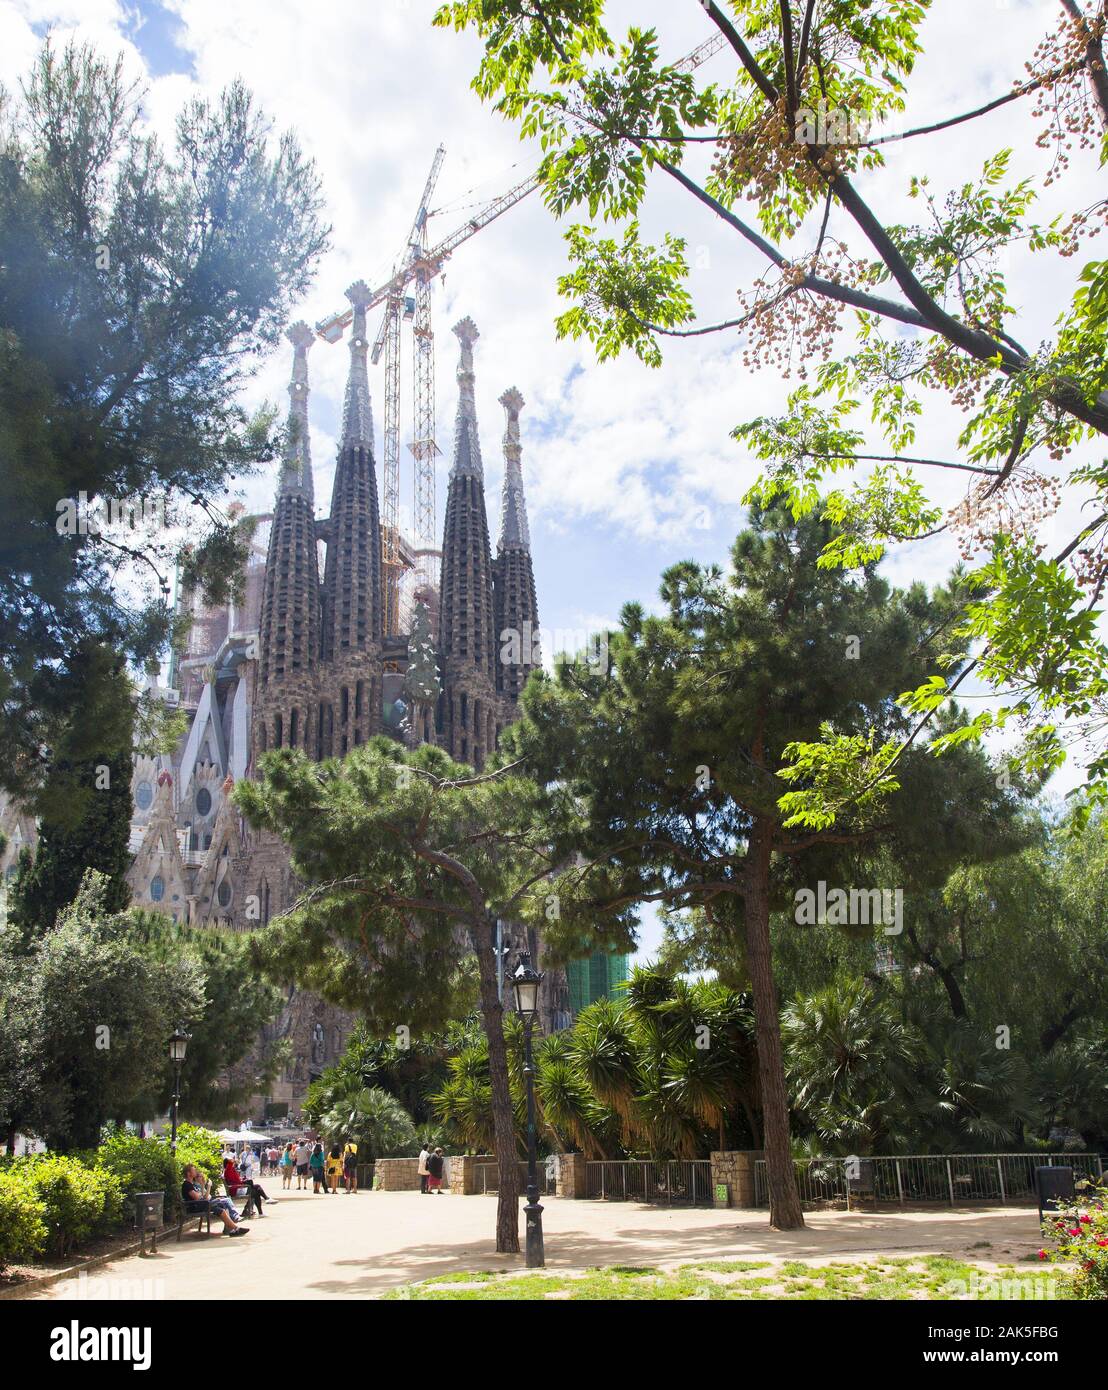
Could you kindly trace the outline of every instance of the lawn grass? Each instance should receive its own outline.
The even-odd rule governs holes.
[[[532,1301],[555,1300],[589,1301],[668,1300],[684,1301],[829,1300],[915,1300],[940,1301],[966,1297],[974,1274],[980,1281],[1027,1279],[1008,1264],[992,1271],[974,1263],[941,1255],[901,1258],[877,1258],[821,1264],[790,1259],[775,1268],[770,1261],[731,1260],[701,1261],[666,1270],[645,1266],[613,1266],[576,1271],[529,1273],[477,1271],[442,1275],[392,1291],[387,1299],[425,1301]],[[1043,1298],[1048,1291],[1036,1289],[1018,1296]]]

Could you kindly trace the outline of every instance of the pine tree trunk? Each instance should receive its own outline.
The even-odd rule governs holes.
[[[503,1009],[498,996],[495,959],[495,927],[490,919],[473,932],[478,960],[481,1005],[488,1047],[495,1150],[498,1169],[498,1196],[496,1242],[497,1253],[519,1253],[519,1213],[520,1179],[514,1118],[511,1097],[507,1053],[502,1023]]]
[[[770,1224],[773,1229],[790,1230],[805,1227],[791,1153],[788,1100],[786,1094],[778,1001],[773,972],[769,919],[769,875],[771,851],[771,829],[756,818],[748,842],[744,904],[744,920],[748,967],[751,979],[764,1133],[764,1147],[770,1199]]]

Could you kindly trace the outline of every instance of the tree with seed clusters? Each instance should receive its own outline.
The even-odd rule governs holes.
[[[702,0],[705,39],[718,43],[711,70],[663,53],[655,30],[632,26],[622,43],[605,30],[603,0],[448,0],[434,22],[476,32],[485,46],[472,87],[527,138],[541,141],[540,189],[555,217],[588,216],[565,231],[570,265],[557,287],[570,304],[556,321],[559,336],[589,339],[601,361],[627,350],[656,367],[670,338],[743,338],[743,364],[800,377],[786,415],[738,421],[734,433],[766,467],[749,496],[764,503],[784,496],[797,518],[815,510],[831,521],[823,563],[859,569],[889,549],[948,531],[975,566],[951,621],[961,645],[975,643],[972,660],[950,666],[941,647],[905,701],[916,717],[899,735],[902,748],[930,737],[940,713],[972,673],[1001,697],[932,745],[939,749],[1015,723],[1024,735],[1015,757],[1036,777],[1061,765],[1076,734],[1088,747],[1089,806],[1108,795],[1108,650],[1096,621],[1108,574],[1108,261],[1084,249],[1108,222],[1108,197],[1076,187],[1050,221],[1033,217],[1038,185],[1064,196],[1076,172],[1093,173],[1108,157],[1108,11],[1101,0],[1065,0],[1045,6],[1042,39],[980,105],[924,111],[912,127],[899,125],[928,36],[929,0],[864,5],[847,0]],[[688,237],[706,227],[733,241],[744,273],[727,305],[695,304],[688,287]],[[1009,279],[1008,255],[1061,261],[1070,278],[1047,338]],[[847,779],[847,759],[868,762],[856,791],[879,789],[890,768],[863,747],[823,744],[818,734],[795,748],[792,759],[840,763],[834,782]],[[949,187],[948,142],[980,129],[1001,132],[975,176]],[[653,245],[640,234],[644,199],[656,185],[676,194],[685,219]],[[960,415],[952,447],[931,458],[916,443],[925,407]],[[1008,127],[986,125],[993,113],[1023,109],[1034,122],[1019,152],[1028,175],[1013,173]],[[1043,525],[1067,494],[1080,503],[1061,537],[1049,545]],[[804,811],[808,827],[856,807],[812,794]],[[964,479],[967,493],[952,506],[940,505],[927,480]],[[913,174],[902,182],[882,155],[896,141],[911,149]],[[900,225],[880,210],[907,193],[919,216]],[[734,376],[737,401],[750,382],[741,370]]]
[[[487,1040],[493,1128],[499,1171],[497,1250],[518,1252],[519,1177],[501,999],[497,993],[496,919],[543,922],[559,908],[548,883],[579,829],[574,801],[564,789],[537,786],[519,766],[501,766],[477,775],[428,744],[409,752],[389,738],[377,737],[339,761],[312,763],[298,752],[279,750],[263,757],[258,783],[239,782],[234,796],[252,823],[280,834],[291,847],[293,868],[304,886],[293,908],[261,934],[261,961],[275,979],[293,979],[340,1005],[361,1011],[382,1036],[403,1025],[414,1033],[445,1024],[459,968],[468,953],[477,959],[482,1027]],[[576,930],[589,950],[594,939],[617,950],[630,945],[630,912],[626,910],[601,917],[595,939],[585,912],[576,913]]]
[[[790,1229],[804,1224],[791,1162],[788,1108],[770,933],[771,909],[796,911],[797,891],[840,890],[875,882],[894,898],[944,876],[954,859],[1009,828],[1015,792],[976,750],[960,749],[945,763],[916,748],[900,759],[897,775],[903,793],[887,802],[864,787],[867,758],[890,757],[907,720],[887,691],[910,684],[932,659],[957,594],[957,585],[929,596],[922,586],[895,592],[870,569],[853,577],[818,564],[830,529],[812,517],[797,524],[786,509],[753,509],[752,526],[734,542],[730,574],[684,561],[664,573],[661,591],[666,613],[648,618],[637,603],[624,606],[621,629],[610,636],[611,669],[563,659],[554,678],[534,676],[523,697],[524,718],[505,734],[505,747],[539,777],[566,785],[583,805],[582,832],[573,844],[577,860],[553,880],[562,910],[548,932],[553,945],[577,953],[577,924],[647,901],[701,912],[731,970],[740,956],[751,986],[772,1225]],[[803,823],[813,795],[849,798],[852,812],[813,829]],[[847,751],[846,759],[805,759],[800,775],[794,760],[798,742]],[[889,876],[873,879],[872,864],[880,854]]]

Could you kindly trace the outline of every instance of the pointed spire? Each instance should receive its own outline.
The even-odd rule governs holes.
[[[358,280],[347,289],[346,294],[354,309],[350,351],[350,366],[343,411],[342,447],[359,444],[371,452],[373,445],[373,423],[367,371],[368,343],[366,323],[366,309],[371,297],[371,291],[364,280]]]
[[[308,414],[309,387],[308,382],[307,352],[314,340],[314,334],[306,323],[299,321],[289,328],[286,335],[294,348],[293,370],[288,389],[290,400],[288,423],[289,427],[289,440],[282,463],[279,485],[279,495],[296,491],[311,499],[313,495],[313,485]]]
[[[529,530],[523,486],[519,416],[524,400],[517,388],[511,387],[500,396],[499,401],[506,411],[506,429],[503,441],[505,464],[501,508],[501,525],[498,549],[530,549]]]
[[[452,329],[462,345],[457,375],[459,391],[455,430],[454,456],[451,477],[461,474],[470,474],[483,479],[483,469],[477,425],[474,389],[473,346],[480,335],[472,319],[467,316],[458,322]]]

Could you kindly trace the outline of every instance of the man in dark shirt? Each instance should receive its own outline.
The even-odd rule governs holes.
[[[241,1216],[228,1197],[210,1198],[210,1184],[203,1178],[195,1165],[190,1164],[185,1167],[181,1191],[186,1213],[198,1214],[206,1208],[221,1218],[227,1235],[236,1236],[245,1235],[250,1228],[239,1224]]]

